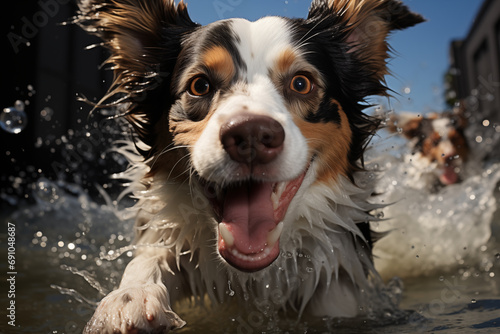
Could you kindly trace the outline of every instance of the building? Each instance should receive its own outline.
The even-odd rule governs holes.
[[[500,0],[484,0],[479,12],[465,39],[452,42],[450,50],[451,65],[447,78],[448,87],[447,100],[450,105],[457,101],[467,101],[468,108],[474,115],[476,120],[480,121],[486,119],[498,123],[500,122]]]

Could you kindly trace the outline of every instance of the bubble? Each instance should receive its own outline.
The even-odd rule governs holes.
[[[42,202],[49,203],[56,203],[59,199],[60,188],[54,183],[46,179],[42,178],[37,183],[33,185],[33,187],[35,198]]]
[[[54,116],[54,111],[53,109],[49,107],[45,107],[40,113],[40,117],[41,116],[43,120],[47,121],[51,121],[53,114]]]
[[[16,101],[14,107],[4,108],[0,116],[0,127],[5,131],[14,134],[18,134],[24,130],[26,126],[27,122],[27,116],[24,110],[25,104],[21,101]]]

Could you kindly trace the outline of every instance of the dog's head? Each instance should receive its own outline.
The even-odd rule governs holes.
[[[439,182],[443,185],[450,185],[459,182],[463,163],[467,160],[469,152],[467,141],[464,132],[467,122],[462,109],[456,109],[456,110],[439,114],[434,113],[426,116],[422,116],[408,113],[392,116],[388,127],[389,131],[401,133],[404,137],[408,139],[413,154],[416,158],[425,160],[427,165],[434,163],[436,166]]]
[[[138,145],[151,167],[148,177],[165,176],[172,182],[184,182],[189,178],[206,189],[206,195],[212,204],[219,228],[218,248],[221,256],[230,264],[242,270],[255,271],[266,267],[279,256],[279,240],[290,205],[299,189],[320,184],[333,185],[342,177],[351,178],[353,172],[362,168],[362,155],[367,142],[380,123],[363,113],[366,96],[387,94],[384,79],[388,54],[387,36],[392,30],[406,28],[422,21],[422,17],[409,11],[399,0],[313,0],[307,19],[291,19],[279,17],[266,17],[255,22],[239,19],[223,20],[204,26],[193,24],[182,1],[176,6],[172,0],[132,0],[96,1],[82,1],[79,24],[103,38],[112,55],[109,61],[113,66],[116,77],[109,96],[119,95],[127,105],[126,117],[135,129],[138,138],[146,147]]]

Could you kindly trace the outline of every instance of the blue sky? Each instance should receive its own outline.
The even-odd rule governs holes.
[[[414,11],[423,15],[428,21],[420,25],[404,31],[398,31],[391,36],[390,41],[393,48],[397,53],[390,62],[390,69],[394,75],[387,78],[389,86],[401,95],[391,100],[391,107],[398,111],[411,111],[421,113],[432,111],[440,111],[444,109],[443,88],[443,77],[448,67],[449,61],[449,43],[454,39],[464,38],[467,34],[475,17],[479,10],[483,0],[405,0],[404,2]],[[205,24],[221,19],[239,17],[255,20],[263,16],[272,15],[295,17],[306,17],[311,0],[185,0],[192,19],[200,23]]]

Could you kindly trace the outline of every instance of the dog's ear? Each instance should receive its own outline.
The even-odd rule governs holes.
[[[193,23],[188,15],[186,6],[182,1],[176,6],[173,0],[80,0],[79,5],[79,15],[76,22],[87,31],[98,36],[105,41],[103,45],[110,49],[112,55],[110,60],[115,70],[144,71],[144,66],[150,66],[154,68],[162,59],[164,54],[170,51],[168,47],[173,47],[183,33],[194,28],[198,25]]]
[[[353,53],[367,68],[370,72],[374,74],[376,79],[383,81],[383,77],[388,73],[386,65],[386,60],[388,56],[389,47],[386,41],[387,37],[392,30],[403,29],[415,25],[424,21],[422,16],[412,12],[400,0],[314,0],[309,11],[309,19],[316,17],[321,18],[328,14],[336,17],[344,37],[345,41],[350,47],[348,52]]]
[[[414,115],[408,114],[402,114],[400,115],[392,115],[387,123],[386,129],[392,133],[397,133],[402,135],[410,140],[415,137],[419,136],[422,118]]]
[[[75,22],[90,33],[99,36],[103,41],[102,45],[110,50],[111,56],[107,61],[114,73],[114,80],[108,93],[97,106],[107,106],[116,104],[120,102],[126,102],[125,118],[131,123],[142,142],[151,147],[154,142],[154,126],[160,118],[164,110],[172,101],[168,88],[181,46],[182,37],[200,25],[193,22],[188,15],[186,6],[182,1],[176,6],[173,0],[79,0],[79,15],[75,18]],[[145,155],[149,155],[151,151],[140,151]]]

